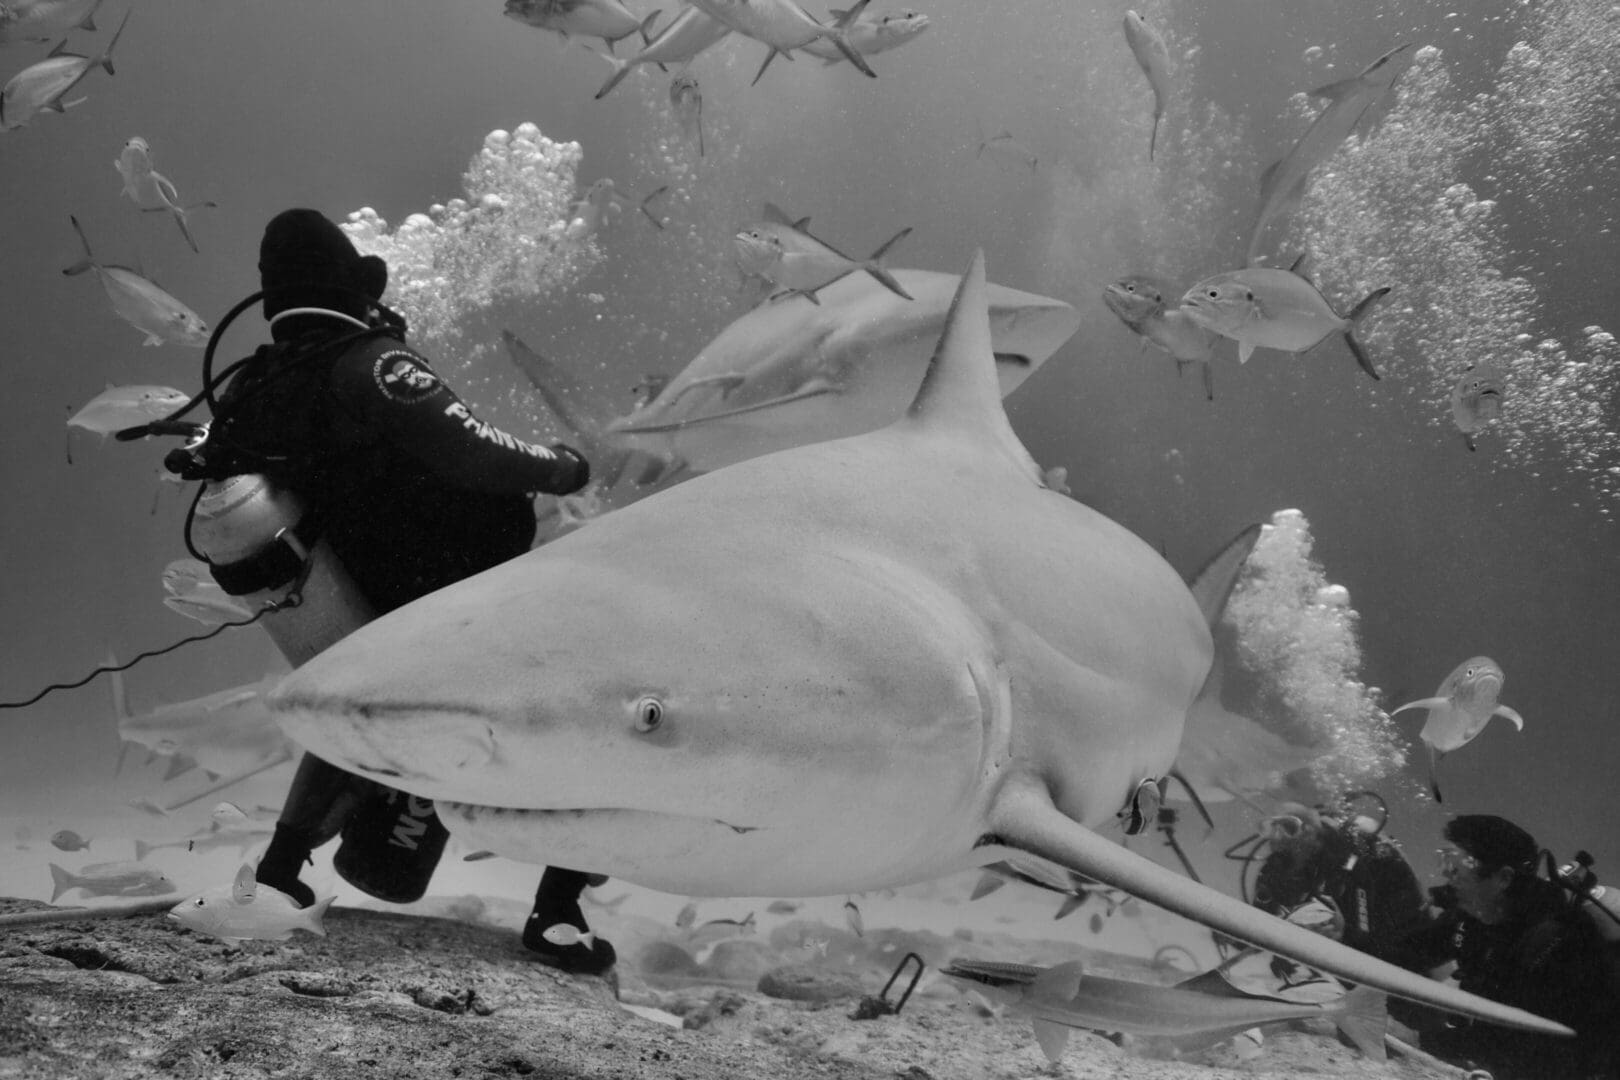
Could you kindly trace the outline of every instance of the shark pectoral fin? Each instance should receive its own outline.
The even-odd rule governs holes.
[[[809,381],[798,390],[770,399],[729,410],[668,423],[643,425],[625,424],[615,429],[620,433],[637,435],[665,433],[681,430],[756,412],[831,393],[840,393],[844,387],[819,379]]]
[[[1070,1029],[1060,1024],[1036,1018],[1033,1022],[1034,1035],[1048,1061],[1056,1066],[1061,1060],[1070,1035]]]
[[[1442,697],[1431,697],[1410,702],[1399,707],[1388,714],[1392,717],[1407,710],[1420,708],[1432,709],[1450,706],[1450,699]]]
[[[1344,979],[1439,1008],[1510,1027],[1552,1034],[1572,1034],[1571,1029],[1518,1008],[1497,1003],[1399,968],[1277,918],[1173,872],[1107,840],[1057,810],[1046,787],[1030,776],[1011,778],[997,793],[988,814],[989,843],[1035,854],[1235,938]]]
[[[1261,534],[1261,524],[1255,523],[1245,528],[1229,542],[1194,575],[1189,587],[1211,630],[1219,623],[1228,600],[1244,564]]]
[[[1494,716],[1499,716],[1508,720],[1513,723],[1517,730],[1522,732],[1524,725],[1523,718],[1513,709],[1504,705],[1499,704],[1491,715]]]
[[[1053,917],[1054,921],[1060,920],[1071,914],[1085,903],[1086,895],[1082,893],[1069,895],[1062,902]]]

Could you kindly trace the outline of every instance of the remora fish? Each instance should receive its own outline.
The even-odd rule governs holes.
[[[66,422],[69,427],[76,427],[105,437],[111,433],[168,416],[190,400],[190,396],[173,388],[151,385],[109,386],[88,402]]]
[[[12,0],[0,6],[0,44],[30,41],[46,41],[60,33],[75,28],[93,32],[97,29],[93,17],[103,0]]]
[[[296,929],[325,937],[323,918],[335,897],[328,897],[305,909],[285,893],[257,882],[253,867],[243,864],[231,884],[205,890],[175,905],[166,916],[193,931],[229,941],[252,940],[287,940]]]
[[[188,211],[201,207],[209,208],[216,207],[215,202],[205,201],[182,208],[175,185],[152,167],[149,144],[137,135],[128,141],[113,165],[124,181],[123,192],[129,196],[141,210],[151,212],[166,211],[171,214],[188,244],[195,253],[199,250],[189,230],[186,217]]]
[[[460,841],[529,861],[579,866],[669,893],[702,896],[850,895],[936,878],[1029,852],[1255,945],[1348,980],[1497,1023],[1566,1035],[1566,1027],[1394,967],[1276,918],[1163,867],[1100,836],[1144,780],[1171,768],[1186,713],[1211,664],[1211,629],[1259,530],[1251,525],[1188,586],[1148,544],[1086,506],[1041,486],[1041,471],[1014,434],[1000,402],[982,254],[976,254],[955,295],[935,355],[909,410],[880,431],[753,458],[664,490],[562,538],[373,620],[291,673],[271,698],[283,730],[330,763],[431,799]]]
[[[1429,711],[1419,737],[1429,749],[1431,791],[1437,803],[1442,801],[1436,778],[1437,763],[1447,754],[1467,744],[1478,736],[1493,716],[1499,716],[1511,721],[1519,732],[1523,730],[1524,720],[1515,710],[1497,701],[1506,678],[1501,667],[1489,657],[1477,656],[1463,662],[1446,677],[1433,696],[1409,702],[1392,711],[1391,717],[1409,709],[1425,708]]]
[[[1370,1059],[1385,1061],[1386,994],[1364,986],[1326,1003],[1299,1002],[1241,991],[1213,970],[1168,987],[1085,974],[1081,962],[1073,961],[1046,968],[989,961],[958,960],[943,969],[943,974],[974,984],[984,994],[1032,1017],[1037,1042],[1052,1064],[1060,1061],[1072,1028],[1213,1043],[1256,1026],[1312,1017],[1329,1017]]]
[[[864,262],[852,259],[808,232],[809,216],[795,221],[774,204],[767,202],[764,207],[765,220],[737,234],[735,240],[739,263],[745,271],[767,279],[786,292],[804,296],[817,304],[816,292],[848,274],[864,271],[897,295],[907,300],[914,299],[882,264],[881,260],[895,244],[910,234],[910,227],[901,230],[880,246]]]
[[[607,434],[620,445],[639,448],[708,471],[770,451],[874,430],[900,417],[916,393],[957,283],[956,276],[901,268],[892,272],[915,299],[906,302],[864,274],[849,275],[820,292],[821,304],[761,304],[729,325],[644,407],[613,422]],[[1013,391],[1075,333],[1081,316],[1064,302],[991,284],[988,288],[992,339],[1003,396]]]
[[[92,68],[100,66],[110,75],[114,74],[112,54],[131,13],[127,12],[107,47],[94,58],[66,52],[66,39],[56,46],[45,59],[23,70],[9,80],[0,92],[0,132],[24,126],[40,110],[51,110],[60,113],[75,102],[65,102],[65,96],[84,79]]]
[[[1080,907],[1096,888],[1096,884],[1062,867],[1032,856],[1017,854],[1004,861],[986,865],[970,896],[970,900],[976,900],[996,891],[1009,881],[1016,881],[1061,894],[1064,898],[1053,917],[1055,921],[1061,919]]]
[[[117,314],[147,335],[142,345],[160,345],[166,342],[199,348],[207,346],[209,329],[202,319],[173,296],[134,270],[123,266],[95,262],[88,240],[75,217],[69,217],[84,249],[84,258],[61,272],[71,276],[94,270]]]
[[[1302,196],[1311,172],[1335,153],[1371,107],[1389,92],[1398,78],[1412,65],[1414,45],[1407,43],[1390,50],[1356,76],[1312,90],[1311,96],[1325,99],[1327,103],[1288,154],[1265,170],[1261,180],[1260,205],[1247,249],[1246,262],[1253,264],[1268,224]]]
[[[829,27],[817,21],[795,0],[692,0],[693,5],[743,35],[766,44],[770,50],[753,80],[756,84],[778,54],[791,56],[791,51],[818,40],[830,40],[841,54],[866,76],[876,77],[875,73],[849,41],[848,33],[870,1],[859,0]]]
[[[1454,423],[1463,436],[1470,452],[1477,449],[1473,436],[1500,418],[1507,381],[1505,375],[1493,364],[1486,362],[1470,366],[1454,385],[1451,395],[1451,409]]]
[[[912,40],[929,27],[928,15],[907,10],[899,14],[877,17],[863,16],[855,20],[848,30],[849,43],[863,56],[870,56],[896,48]],[[836,46],[826,41],[813,41],[803,47],[803,51],[823,59],[826,66],[843,62],[845,58]],[[829,9],[829,15],[835,20],[841,19],[846,13],[838,9]]]
[[[637,66],[650,63],[663,65],[686,63],[730,34],[732,28],[696,6],[688,6],[650,40],[636,56],[621,60],[610,56],[603,56],[614,68],[614,73],[594,95],[597,100],[603,98]]]
[[[1104,304],[1146,343],[1151,343],[1169,354],[1175,360],[1179,375],[1189,363],[1201,364],[1207,401],[1214,399],[1212,367],[1213,345],[1217,335],[1196,322],[1172,298],[1177,295],[1174,285],[1154,275],[1138,274],[1127,276],[1108,286],[1103,293]]]
[[[235,825],[227,825],[211,820],[209,827],[177,840],[153,843],[138,839],[134,842],[137,860],[145,859],[152,851],[168,848],[183,849],[190,853],[200,853],[227,848],[236,848],[242,856],[261,841],[268,841],[274,834],[274,821],[259,821],[251,820]]]
[[[1238,342],[1238,360],[1245,364],[1256,347],[1267,347],[1298,354],[1310,349],[1334,332],[1340,333],[1360,366],[1374,381],[1381,378],[1354,332],[1358,323],[1390,289],[1386,286],[1374,290],[1358,303],[1348,316],[1340,316],[1309,280],[1294,271],[1275,268],[1251,267],[1208,277],[1188,290],[1181,300],[1182,309],[1198,324]]]
[[[113,674],[118,733],[122,740],[142,745],[155,755],[185,755],[211,774],[226,776],[259,770],[291,759],[293,747],[274,722],[262,698],[279,680],[279,676],[267,676],[265,680],[187,701],[160,706],[147,713],[132,716],[124,699],[121,675]]]
[[[634,15],[617,0],[506,0],[504,15],[527,25],[557,33],[566,39],[573,35],[601,37],[610,51],[615,42],[636,32],[657,15],[656,10],[644,20]]]
[[[689,136],[695,135],[701,157],[705,155],[702,121],[703,99],[697,79],[689,74],[682,74],[672,80],[669,89],[669,98],[672,111]]]
[[[1147,78],[1154,95],[1153,125],[1150,140],[1150,162],[1153,158],[1157,133],[1170,95],[1169,52],[1163,37],[1157,30],[1147,24],[1137,12],[1131,10],[1126,13],[1123,21],[1124,33],[1131,51]]]

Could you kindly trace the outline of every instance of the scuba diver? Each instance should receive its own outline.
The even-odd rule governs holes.
[[[1423,923],[1424,913],[1423,895],[1415,874],[1397,845],[1381,834],[1387,812],[1371,792],[1356,794],[1379,803],[1377,812],[1353,804],[1343,817],[1296,803],[1285,803],[1262,823],[1261,832],[1271,846],[1256,878],[1253,905],[1281,917],[1315,899],[1335,912],[1331,934],[1346,945],[1384,960],[1393,957],[1402,938]]]
[[[209,366],[222,323],[205,358],[205,397],[214,410],[208,429],[169,465],[187,479],[209,480],[188,523],[188,545],[206,555],[217,581],[232,595],[267,596],[296,580],[293,611],[274,610],[263,624],[295,665],[370,618],[528,551],[535,537],[534,494],[571,494],[589,482],[589,463],[572,447],[527,444],[478,419],[405,341],[405,320],[381,304],[388,268],[379,256],[360,256],[342,229],[315,210],[290,208],[268,222],[260,246],[261,302],[273,339],[215,379]],[[308,907],[314,892],[297,878],[313,849],[342,834],[334,865],[352,885],[389,902],[408,902],[423,895],[448,835],[428,802],[351,774],[306,753],[301,760],[270,844],[255,877]],[[615,963],[614,949],[606,941],[560,946],[542,936],[558,922],[587,930],[578,900],[584,888],[605,879],[557,867],[545,869],[522,942],[544,962],[573,972],[604,973]],[[229,538],[220,525],[246,508],[286,495],[297,509],[275,533],[260,520],[251,558],[191,543],[198,529]],[[324,639],[300,638],[296,618],[324,622]],[[240,481],[251,481],[247,497],[233,494]],[[212,389],[229,376],[217,399]]]
[[[1576,1030],[1573,1039],[1534,1034],[1442,1014],[1407,1002],[1391,1001],[1391,1014],[1419,1031],[1423,1049],[1444,1059],[1488,1070],[1496,1080],[1522,1080],[1535,1077],[1606,1078],[1620,1077],[1620,1006],[1612,955],[1580,897],[1572,897],[1564,885],[1536,875],[1541,852],[1530,833],[1496,815],[1474,814],[1453,817],[1443,829],[1448,845],[1438,850],[1439,866],[1446,883],[1430,890],[1439,914],[1403,942],[1402,966],[1425,971],[1453,965],[1452,976],[1460,988],[1508,1004],[1533,1009]]]

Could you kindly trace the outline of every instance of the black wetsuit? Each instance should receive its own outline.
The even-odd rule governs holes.
[[[1455,960],[1455,977],[1460,988],[1568,1025],[1577,1031],[1574,1039],[1541,1035],[1470,1020],[1403,1002],[1391,1012],[1421,1031],[1422,1047],[1445,1059],[1484,1068],[1498,1080],[1552,1077],[1578,1079],[1620,1077],[1620,1035],[1620,1001],[1616,998],[1602,938],[1584,912],[1571,907],[1567,894],[1558,885],[1539,878],[1525,878],[1512,900],[1512,913],[1501,923],[1488,925],[1454,907],[1445,910],[1403,941],[1403,965],[1425,972]]]
[[[1424,897],[1416,876],[1395,843],[1352,829],[1323,829],[1323,843],[1312,858],[1300,865],[1276,851],[1265,860],[1256,880],[1254,905],[1280,916],[1316,897],[1324,898],[1336,905],[1344,917],[1343,944],[1386,960],[1395,955],[1399,941],[1424,922]]]
[[[392,335],[370,334],[334,350],[329,343],[354,332],[342,321],[318,316],[296,316],[276,326],[277,345],[260,350],[223,393],[210,441],[243,456],[249,471],[261,472],[299,495],[322,520],[322,535],[379,614],[527,551],[536,535],[532,499],[535,492],[565,494],[581,488],[590,476],[586,460],[565,445],[540,446],[516,438],[478,419],[417,354]]]

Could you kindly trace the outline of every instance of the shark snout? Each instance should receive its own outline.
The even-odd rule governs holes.
[[[496,757],[492,725],[482,714],[464,707],[364,702],[306,696],[283,690],[269,700],[277,722],[289,737],[320,757],[349,770],[375,778],[400,782],[448,780],[488,765]]]

